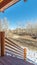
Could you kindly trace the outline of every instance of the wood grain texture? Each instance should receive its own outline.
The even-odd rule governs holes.
[[[5,44],[5,32],[1,32],[1,56],[4,56]]]
[[[3,0],[0,4],[0,12],[2,12],[6,9],[18,2],[20,0]]]

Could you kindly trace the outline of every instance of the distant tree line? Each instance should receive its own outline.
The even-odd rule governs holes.
[[[19,23],[18,24],[17,29],[17,33],[21,33],[20,32],[22,33],[29,34],[29,35],[37,37],[37,22],[33,23],[29,22],[26,24],[26,27],[25,26],[25,24]]]

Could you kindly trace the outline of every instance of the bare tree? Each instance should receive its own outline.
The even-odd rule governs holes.
[[[0,19],[0,31],[3,31],[3,21],[4,20]]]
[[[4,18],[3,21],[4,29],[5,31],[8,30],[9,26],[7,18]]]
[[[7,18],[3,18],[5,19],[0,19],[0,31],[5,31],[6,35],[7,35],[9,27],[8,21]]]

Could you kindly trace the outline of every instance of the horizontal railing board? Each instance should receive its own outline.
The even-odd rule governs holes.
[[[22,57],[24,56],[20,54],[18,54],[16,53],[11,51],[11,50],[6,49],[5,52],[6,54],[6,52],[10,52],[11,55],[11,53]]]
[[[23,55],[22,54],[16,51],[11,49],[8,47],[7,48],[6,46],[5,51],[6,49],[12,52],[15,52],[17,54]]]
[[[15,50],[16,51],[20,53],[23,53],[23,51],[21,52],[22,51],[16,48],[11,45],[7,44],[5,44],[5,46],[10,47],[10,48]]]
[[[6,39],[17,46],[18,46],[18,48],[23,50],[23,48],[22,48],[18,45],[15,43],[14,44],[14,40],[13,42],[10,38],[4,38]]]
[[[5,41],[7,43],[8,42],[9,44],[14,46],[19,49],[18,47],[9,41]]]
[[[23,51],[19,49],[17,48],[19,47],[15,47],[15,45],[14,45],[8,41],[6,41],[5,46],[7,45],[11,46],[16,49],[17,49],[16,51],[18,50],[19,52],[23,52],[24,50]]]
[[[5,42],[9,42],[9,44],[13,45],[14,46],[18,49],[22,51],[23,51],[23,48],[22,50],[20,46],[20,48],[15,44],[13,43],[15,42],[11,42],[8,40],[6,38]]]
[[[19,54],[23,55],[24,54],[17,51],[15,51],[15,50],[11,48],[6,46],[5,48],[7,48]]]
[[[22,50],[22,51],[24,50],[11,40],[7,39],[9,42],[13,43],[13,46],[14,44],[17,48],[18,46],[18,49]]]

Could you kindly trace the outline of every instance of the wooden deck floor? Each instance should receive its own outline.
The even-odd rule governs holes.
[[[24,60],[19,59],[15,57],[9,56],[3,56],[5,57],[0,57],[0,65],[33,65],[33,64],[28,62]]]

